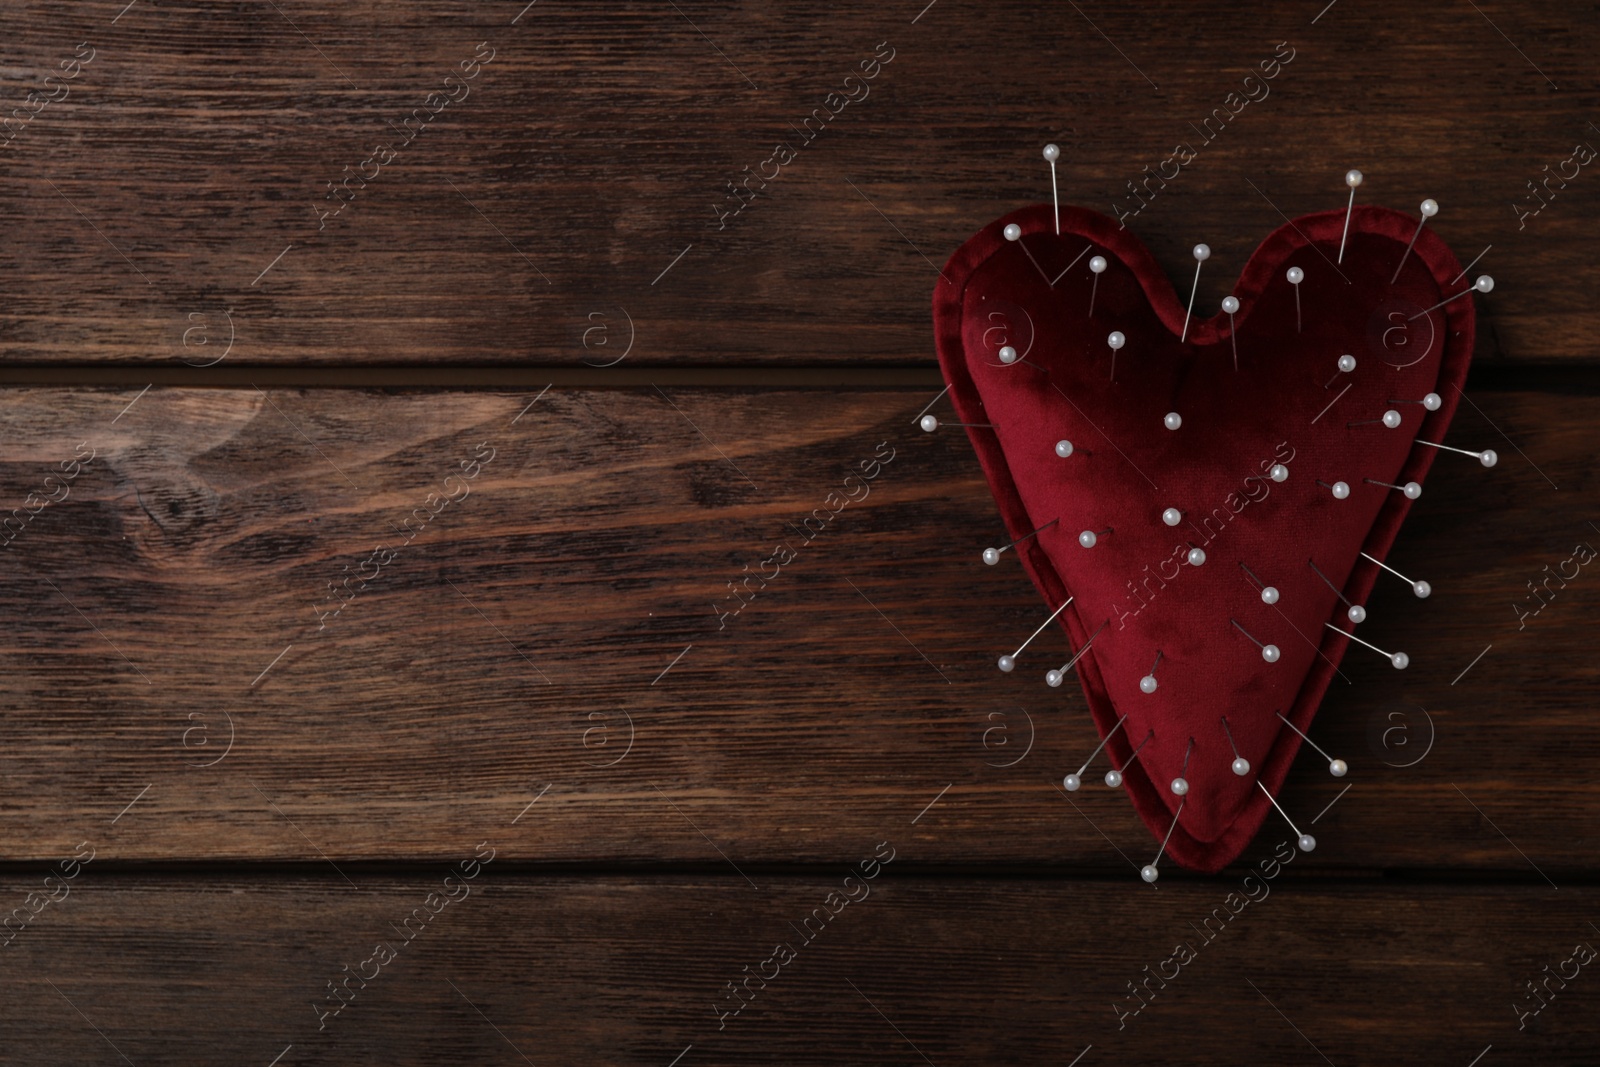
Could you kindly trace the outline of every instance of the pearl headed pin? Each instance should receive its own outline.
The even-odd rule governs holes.
[[[1099,531],[1095,531],[1085,530],[1081,532],[1078,539],[1080,546],[1086,549],[1093,548],[1098,542],[1099,537],[1113,532],[1114,528],[1106,528],[1105,530]]]
[[[1230,623],[1261,649],[1263,659],[1269,663],[1276,663],[1280,658],[1280,650],[1275,644],[1263,644],[1246,630],[1237,620],[1230,618]]]
[[[1346,631],[1342,630],[1330,623],[1325,623],[1327,627],[1344,636],[1388,658],[1395,669],[1405,669],[1409,664],[1409,658],[1405,652],[1388,653]]]
[[[1316,846],[1316,839],[1311,834],[1301,834],[1265,786],[1258,781],[1258,784],[1274,807],[1290,826],[1291,830],[1296,834],[1298,839],[1297,844],[1302,852],[1311,852]]]
[[[1324,582],[1347,607],[1347,616],[1352,623],[1358,624],[1366,620],[1367,614],[1363,606],[1353,604],[1323,573],[1315,564],[1313,560],[1308,559],[1308,565]]]
[[[1420,233],[1427,220],[1438,213],[1439,207],[1436,201],[1430,198],[1423,200],[1419,208],[1420,216],[1418,226],[1414,232],[1405,252],[1397,265],[1390,283],[1392,285],[1396,282],[1406,260],[1409,256]]]
[[[997,354],[1001,364],[1007,367],[1018,365],[1027,365],[1043,373],[1048,374],[1049,370],[1021,356],[1013,346],[1005,345],[1000,348]]]
[[[1176,508],[1168,507],[1162,513],[1162,520],[1165,525],[1169,527],[1175,527],[1182,522],[1182,512]]]
[[[1005,226],[1002,232],[1005,239],[1009,242],[1017,243],[1043,277],[1048,280],[1050,276],[1046,273],[1028,248],[1026,244],[1021,243],[1022,230],[1018,224],[1012,223]]]
[[[1164,427],[1170,431],[1176,431],[1182,426],[1182,418],[1180,414],[1176,412],[1169,412],[1164,416],[1163,421]]]
[[[1089,305],[1088,315],[1092,318],[1099,277],[1107,268],[1108,264],[1106,259],[1101,256],[1093,256],[1089,262],[1089,268],[1094,277],[1091,292],[1091,299]]]
[[[1299,287],[1304,277],[1304,271],[1298,267],[1289,267],[1286,273],[1287,280],[1294,288],[1297,322],[1297,332],[1302,332],[1301,305]]]
[[[1322,387],[1326,390],[1338,380],[1338,373],[1349,373],[1353,371],[1356,367],[1357,363],[1355,359],[1352,355],[1346,354],[1340,357],[1336,365],[1339,372]]]
[[[1016,659],[1037,636],[1057,618],[1062,611],[1073,602],[1074,596],[1069,596],[1067,600],[1026,639],[1013,654],[1000,656],[998,662],[999,669],[1004,672],[1009,672],[1014,669]]]
[[[1375,425],[1380,424],[1389,429],[1398,428],[1402,422],[1402,417],[1399,411],[1391,409],[1384,413],[1381,418],[1377,419],[1362,420],[1347,422],[1347,428],[1368,425]]]
[[[1402,492],[1407,499],[1414,500],[1419,498],[1422,492],[1420,484],[1414,481],[1408,482],[1403,486],[1399,486],[1368,478],[1362,480],[1368,484],[1373,484]]]
[[[1050,168],[1055,217],[1055,234],[1060,235],[1059,214],[1059,198],[1056,177],[1056,163],[1060,155],[1060,149],[1056,144],[1050,143],[1045,145],[1042,151],[1043,158],[1048,162]]]
[[[1141,692],[1151,695],[1157,691],[1158,685],[1155,672],[1163,657],[1163,653],[1158,649],[1157,657],[1148,674],[1141,679],[1139,685]]]
[[[1279,591],[1276,587],[1266,584],[1247,566],[1241,561],[1239,565],[1256,586],[1260,589],[1262,602],[1269,605],[1275,605],[1280,599]]]
[[[1193,255],[1197,262],[1195,274],[1192,285],[1191,292],[1180,342],[1186,341],[1187,329],[1191,318],[1194,301],[1197,291],[1200,272],[1203,262],[1209,258],[1211,253],[1208,245],[1202,243],[1194,246]]]
[[[1163,842],[1156,858],[1141,870],[1141,877],[1147,883],[1154,883],[1159,877],[1158,864],[1164,853],[1171,836],[1177,825],[1187,798],[1181,801],[1178,809],[1175,813],[1172,824]]]
[[[1066,775],[1063,781],[1064,788],[1070,792],[1078,790],[1082,785],[1081,777],[1083,773],[1109,741],[1112,735],[1121,728],[1127,717],[1123,715],[1101,741],[1077,772]]]
[[[1411,585],[1414,595],[1419,598],[1428,598],[1431,594],[1431,585],[1425,581],[1412,581],[1398,571],[1363,551],[1360,555],[1385,570]]]
[[[974,428],[994,428],[993,424],[972,424],[961,422],[942,422],[930,414],[922,417],[919,424],[924,431],[930,433],[935,432],[941,425]]]
[[[1024,535],[997,549],[992,547],[983,550],[982,557],[984,563],[992,566],[998,563],[1001,555],[1006,551],[1022,541],[1035,536],[1047,528],[1059,522],[1059,518],[1052,520],[1028,534]]]
[[[1243,777],[1250,772],[1250,763],[1240,755],[1231,734],[1231,730],[1226,716],[1221,716],[1221,722],[1234,756],[1231,766],[1232,772],[1237,776]]]
[[[1335,499],[1342,500],[1347,499],[1350,495],[1350,486],[1345,482],[1341,481],[1337,481],[1331,485],[1319,479],[1317,484],[1329,489],[1332,495]]]
[[[1344,760],[1331,758],[1326,752],[1279,712],[1274,712],[1278,717],[1307,743],[1311,746],[1328,761],[1330,774],[1335,777],[1342,777],[1348,772],[1348,766]]]
[[[1356,188],[1363,182],[1363,175],[1361,171],[1352,168],[1345,174],[1345,181],[1350,190],[1350,194],[1337,262],[1342,264],[1342,256],[1345,248],[1351,216],[1353,212],[1353,207]]]
[[[1390,399],[1386,402],[1393,404],[1422,404],[1429,412],[1439,410],[1442,405],[1442,399],[1438,393],[1429,392],[1420,400]]]
[[[1059,687],[1064,679],[1066,674],[1090,648],[1095,640],[1110,622],[1108,618],[1085,643],[1081,649],[1059,670],[1053,670],[1046,673],[1046,683],[1052,687]]]
[[[1457,448],[1423,440],[1419,438],[1414,442],[1438,449],[1476,457],[1486,469],[1495,466],[1498,461],[1497,453],[1492,450],[1484,450],[1480,452]]]
[[[1054,449],[1055,455],[1063,459],[1071,457],[1074,453],[1074,446],[1070,440],[1063,439],[1055,443]]]
[[[1187,747],[1180,775],[1172,780],[1169,787],[1173,794],[1181,797],[1185,796],[1189,790],[1189,784],[1186,779],[1187,768],[1195,743],[1191,736]]]
[[[1239,310],[1240,303],[1235,296],[1229,295],[1222,300],[1221,305],[1221,310],[1229,316],[1230,323],[1229,328],[1233,359],[1234,371],[1238,372],[1238,359],[1236,335],[1236,328],[1234,318],[1235,313]]]
[[[1138,757],[1143,748],[1153,737],[1153,730],[1151,730],[1143,741],[1133,751],[1121,770],[1115,769],[1109,770],[1105,776],[1105,784],[1110,788],[1118,788],[1122,785],[1124,778],[1124,773]]]
[[[1114,382],[1116,357],[1118,352],[1124,345],[1126,340],[1124,334],[1119,331],[1113,331],[1108,335],[1107,343],[1112,351],[1111,373],[1110,378]]]
[[[1491,276],[1485,275],[1479,275],[1471,287],[1451,296],[1424,310],[1409,317],[1407,321],[1412,321],[1457,299],[1474,291],[1485,294],[1491,291],[1494,287],[1494,282]]]

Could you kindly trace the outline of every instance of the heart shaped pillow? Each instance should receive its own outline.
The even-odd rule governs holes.
[[[1446,244],[1414,217],[1372,206],[1340,211],[1304,216],[1273,232],[1249,259],[1234,291],[1234,313],[1194,319],[1143,245],[1100,213],[1073,207],[1038,205],[1008,215],[975,234],[950,257],[934,295],[935,342],[954,408],[969,434],[1016,552],[1047,604],[1068,636],[1070,649],[1041,637],[1016,657],[1017,668],[1057,684],[1076,649],[1078,676],[1107,754],[1144,822],[1176,863],[1213,873],[1238,857],[1265,819],[1351,639],[1379,569],[1389,549],[1435,454],[1457,405],[1475,339],[1472,288]],[[1406,657],[1386,645],[1381,655],[1401,667]]]

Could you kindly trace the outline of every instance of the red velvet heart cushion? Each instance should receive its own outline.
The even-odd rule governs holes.
[[[1126,716],[1105,747],[1143,820],[1176,863],[1213,873],[1237,857],[1270,813],[1265,789],[1277,794],[1302,743],[1277,712],[1305,733],[1350,641],[1325,624],[1365,637],[1346,612],[1364,603],[1379,571],[1361,552],[1383,560],[1411,504],[1404,492],[1377,484],[1421,483],[1436,451],[1413,440],[1441,441],[1454,411],[1473,347],[1474,307],[1471,295],[1411,318],[1470,285],[1446,244],[1425,226],[1407,255],[1419,219],[1383,208],[1356,207],[1341,260],[1344,210],[1305,216],[1273,232],[1251,257],[1236,286],[1237,312],[1185,321],[1185,304],[1141,243],[1105,215],[1063,207],[1058,236],[1050,205],[1017,211],[983,228],[950,257],[934,295],[937,350],[959,420],[994,427],[968,429],[1011,540],[1052,524],[1014,549],[1045,600],[1041,621],[1072,596],[1059,618],[1071,648],[1041,634],[1017,660],[1039,682],[1094,637],[1076,670],[1102,739]],[[1298,316],[1288,268],[1301,268]],[[1107,341],[1114,330],[1127,338],[1115,361]],[[1154,693],[1140,690],[1159,654]],[[1098,280],[1088,267],[1096,255],[1108,261]],[[1181,775],[1190,787],[1181,798],[1169,786]],[[1261,584],[1278,590],[1276,604],[1264,603]],[[1431,392],[1443,401],[1436,411],[1419,402]],[[1162,519],[1167,508],[1183,513],[1176,527]],[[1400,413],[1398,428],[1381,422],[1388,410]],[[1275,645],[1281,655],[1268,663],[1261,645]],[[1236,775],[1234,745],[1250,770]],[[1020,241],[1005,238],[1008,223],[1021,227]],[[1064,439],[1074,446],[1064,459],[1055,448]]]

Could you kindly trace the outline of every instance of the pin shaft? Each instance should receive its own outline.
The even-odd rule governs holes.
[[[1058,617],[1063,610],[1072,603],[1075,597],[1070,596],[1067,600],[1040,625],[1032,635],[1022,643],[1013,655],[1013,658],[1020,655],[1035,638]]]

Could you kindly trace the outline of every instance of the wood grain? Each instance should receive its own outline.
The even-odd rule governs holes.
[[[1223,879],[1179,886],[896,876],[893,864],[849,889],[858,899],[824,923],[811,916],[846,885],[848,865],[822,878],[764,878],[756,891],[735,878],[532,878],[499,870],[495,861],[406,942],[396,929],[442,885],[445,867],[397,878],[240,877],[230,873],[184,881],[80,875],[70,897],[48,906],[0,957],[11,1001],[3,1035],[10,1064],[139,1063],[319,1064],[340,1062],[666,1065],[1057,1062],[1234,1064],[1387,1063],[1468,1063],[1492,1044],[1493,1063],[1589,1063],[1600,1034],[1592,965],[1580,969],[1520,1031],[1516,1004],[1535,1005],[1522,983],[1565,969],[1577,944],[1595,945],[1594,889],[1305,881],[1291,864],[1272,881]],[[371,978],[319,1032],[330,984],[347,967]],[[726,984],[773,971],[736,1016]],[[1127,984],[1149,981],[1150,1001],[1120,1024],[1115,1005],[1137,1006]],[[37,879],[6,877],[4,897],[21,899]],[[398,950],[380,970],[364,964],[380,941]],[[1169,961],[1180,943],[1194,954],[1181,969]],[[794,957],[775,968],[774,947],[787,942]],[[863,842],[851,862],[871,856],[878,844]]]
[[[982,5],[966,0],[819,9],[796,3],[455,4],[358,2],[65,4],[28,0],[7,7],[8,114],[34,91],[66,90],[0,148],[8,193],[0,201],[0,351],[8,363],[206,364],[224,352],[233,364],[605,364],[627,349],[630,364],[930,362],[929,304],[938,265],[972,232],[1008,210],[1050,195],[1040,145],[1062,145],[1061,197],[1110,213],[1134,205],[1127,188],[1191,140],[1199,153],[1130,223],[1175,278],[1187,277],[1190,245],[1204,239],[1215,252],[1196,306],[1214,309],[1258,241],[1288,217],[1343,204],[1346,167],[1367,172],[1360,199],[1411,211],[1426,196],[1443,205],[1434,225],[1466,261],[1492,245],[1480,268],[1497,277],[1479,357],[1504,362],[1591,362],[1600,320],[1587,275],[1600,227],[1593,176],[1568,164],[1599,101],[1590,59],[1600,41],[1594,14],[1553,0],[1442,17],[1434,8],[1391,6],[1375,21],[1357,5],[1243,3],[1200,10],[1178,1],[1073,8],[1031,0]],[[366,161],[483,41],[495,55],[388,165]],[[1294,58],[1208,142],[1197,129],[1243,82],[1284,41]],[[778,140],[800,144],[793,159],[732,219],[726,184],[766,171]],[[836,90],[860,95],[805,144],[795,129]],[[328,183],[375,169],[340,215],[326,219]],[[894,56],[863,89],[843,83],[884,41]],[[94,55],[69,83],[43,83],[84,41]]]
[[[892,830],[906,865],[1132,872],[1156,850],[1120,794],[1096,786],[1069,800],[1057,784],[1095,745],[1077,688],[1047,689],[1039,675],[1068,655],[1060,635],[1043,636],[1012,676],[992,666],[1044,617],[1039,599],[1013,563],[984,568],[977,552],[996,538],[993,506],[965,439],[913,427],[927,392],[681,389],[520,392],[12,389],[0,394],[0,486],[18,507],[78,452],[95,458],[11,540],[1,592],[11,624],[0,688],[6,859],[51,859],[64,843],[93,837],[110,860],[436,860],[491,834],[507,858],[543,863],[676,863],[751,866],[840,861]],[[1492,472],[1465,457],[1441,458],[1390,562],[1435,589],[1423,602],[1397,581],[1380,583],[1363,636],[1412,656],[1404,674],[1354,649],[1317,720],[1316,741],[1352,765],[1337,782],[1308,754],[1281,799],[1321,840],[1307,868],[1486,868],[1541,881],[1592,868],[1598,786],[1579,770],[1598,755],[1591,639],[1600,609],[1594,575],[1584,569],[1520,628],[1512,603],[1595,534],[1594,397],[1485,391],[1463,407],[1449,441],[1502,452]],[[808,543],[786,525],[802,523],[874,455],[884,456],[864,500],[847,505]],[[799,554],[735,616],[728,587],[788,538]]]

